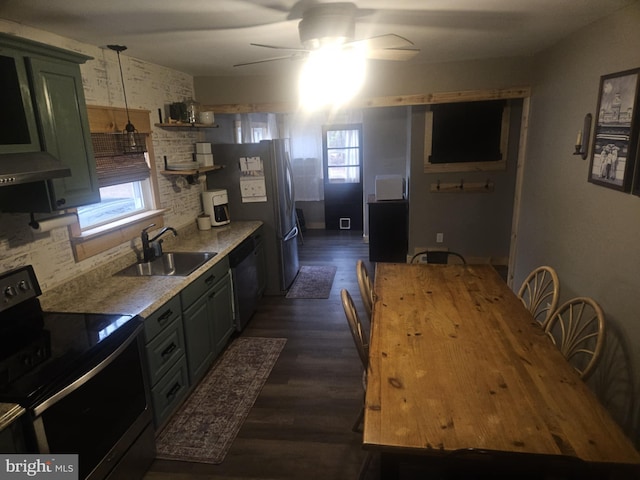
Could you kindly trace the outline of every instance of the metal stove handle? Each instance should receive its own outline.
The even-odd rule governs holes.
[[[132,342],[137,341],[138,336],[144,327],[141,323],[122,344],[106,358],[93,368],[58,392],[48,398],[34,408],[34,415],[37,417],[49,408],[86,383],[115,361],[118,357]]]

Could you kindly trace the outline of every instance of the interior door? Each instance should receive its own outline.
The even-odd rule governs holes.
[[[323,157],[324,181],[325,228],[331,230],[345,229],[358,230],[363,230],[363,205],[362,162],[363,158],[362,145],[362,124],[348,124],[346,125],[333,125],[323,126]]]

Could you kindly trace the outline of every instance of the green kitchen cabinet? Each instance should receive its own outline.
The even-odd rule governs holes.
[[[188,353],[187,357],[190,382],[195,385],[204,375],[212,363],[215,355],[214,334],[214,324],[211,319],[212,315],[212,306],[206,293],[203,296],[183,312],[183,322],[186,339],[188,346]]]
[[[181,291],[182,312],[190,383],[194,385],[203,377],[215,359],[224,349],[234,330],[233,315],[233,296],[228,257],[225,257]]]
[[[73,207],[100,202],[100,196],[84,94],[79,65],[40,58],[28,58],[33,84],[33,93],[41,131],[42,148],[59,159],[71,169],[71,176],[51,180],[52,190],[53,209]]]
[[[0,154],[11,153],[37,152],[41,150],[35,115],[31,99],[29,81],[23,55],[21,51],[0,44],[0,98],[5,114],[0,117]]]
[[[0,136],[0,154],[46,151],[71,170],[71,176],[29,183],[3,186],[0,196],[0,212],[49,212],[99,202],[100,196],[80,68],[91,57],[5,34],[0,34],[0,60],[2,68],[0,75],[0,84],[5,92],[0,98],[12,97],[5,111],[9,123],[1,128],[8,131]]]
[[[175,296],[161,307],[144,319],[144,334],[145,338],[147,367],[154,417],[154,424],[157,430],[162,426],[184,399],[189,389],[189,383],[185,350],[185,346],[179,295]]]
[[[232,281],[230,272],[228,272],[223,280],[220,281],[212,290],[208,297],[215,315],[214,328],[215,353],[217,357],[223,351],[235,329],[234,319]]]

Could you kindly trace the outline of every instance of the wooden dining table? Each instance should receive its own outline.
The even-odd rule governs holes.
[[[534,468],[582,468],[582,472],[607,474],[612,471],[640,479],[640,455],[618,425],[494,268],[489,265],[446,265],[377,263],[374,284],[375,300],[372,313],[363,436],[363,448],[381,452],[385,480],[396,475],[400,458],[420,459],[433,465],[444,460],[454,465],[458,459],[470,459],[471,468],[478,468],[472,461],[476,458],[493,458],[492,466],[507,464],[530,471]]]

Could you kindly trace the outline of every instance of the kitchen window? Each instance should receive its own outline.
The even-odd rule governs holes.
[[[81,229],[84,230],[101,226],[126,218],[134,214],[141,213],[149,209],[151,195],[149,181],[146,180],[142,181],[132,182],[110,186],[100,188],[101,202],[94,204],[77,208]]]
[[[71,240],[75,261],[81,261],[120,245],[139,236],[142,229],[153,223],[158,228],[164,227],[163,210],[157,208],[159,202],[155,177],[155,163],[150,137],[149,112],[144,110],[130,110],[131,121],[139,128],[140,141],[147,147],[145,152],[125,153],[122,147],[122,135],[119,125],[123,125],[128,121],[124,109],[96,106],[88,106],[92,142],[96,164],[96,175],[102,202],[77,208],[80,223],[71,226]]]
[[[153,205],[151,189],[149,178],[150,173],[148,156],[146,152],[131,154],[122,154],[119,150],[119,135],[95,133],[91,135],[96,161],[97,178],[100,189],[101,202],[78,208],[78,213],[81,231],[106,225],[152,209]]]

